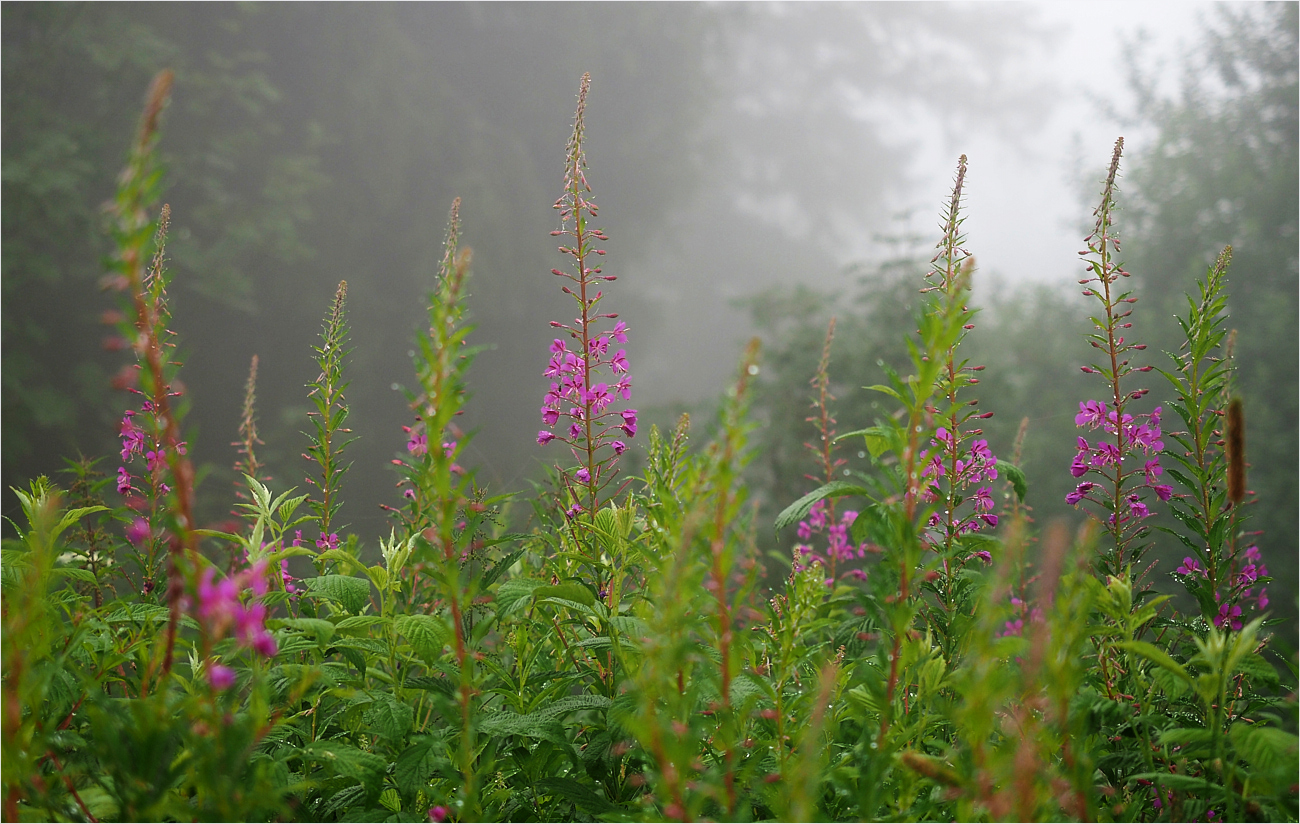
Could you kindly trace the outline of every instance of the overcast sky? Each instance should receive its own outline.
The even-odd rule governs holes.
[[[1120,128],[1094,103],[1094,96],[1107,100],[1123,112],[1131,101],[1123,73],[1122,44],[1146,33],[1140,61],[1149,70],[1160,67],[1158,87],[1167,93],[1177,92],[1183,56],[1197,40],[1198,19],[1213,17],[1215,3],[1090,0],[1086,2],[1037,2],[1023,5],[1056,35],[1050,45],[1026,57],[1026,77],[1055,77],[1065,93],[1047,122],[1017,145],[989,133],[974,134],[954,145],[916,135],[926,147],[917,153],[914,174],[930,179],[931,203],[917,204],[916,228],[929,233],[949,184],[957,153],[969,155],[967,194],[969,247],[985,276],[984,283],[998,276],[1009,283],[1058,281],[1073,276],[1080,242],[1078,225],[1090,212],[1091,203],[1081,204],[1075,176],[1078,169],[1102,174]],[[1126,133],[1126,153],[1140,150],[1148,134]]]

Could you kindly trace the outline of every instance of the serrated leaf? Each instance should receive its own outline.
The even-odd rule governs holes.
[[[325,575],[305,580],[308,594],[336,603],[349,613],[357,615],[370,603],[370,583],[364,579],[340,575]]]
[[[427,661],[435,661],[442,656],[444,648],[454,643],[454,635],[444,620],[436,616],[422,615],[402,615],[394,621],[394,629],[408,640],[415,652]]]
[[[425,786],[434,775],[437,767],[438,758],[436,754],[437,740],[428,736],[423,736],[400,754],[394,765],[393,776],[398,787],[402,792],[413,795]]]
[[[480,582],[481,589],[487,589],[519,559],[524,554],[524,550],[517,550],[498,560],[483,576]]]
[[[392,619],[387,617],[375,615],[348,616],[333,626],[339,633],[365,635],[367,630],[372,626],[391,623]]]
[[[798,499],[783,510],[777,517],[774,528],[778,532],[786,527],[799,521],[806,517],[814,504],[826,498],[847,495],[859,495],[866,496],[869,491],[860,485],[844,481],[832,481]]]
[[[512,578],[502,583],[496,591],[495,600],[502,615],[507,615],[525,607],[530,603],[534,590],[546,585],[544,581],[525,578]]]
[[[93,573],[88,570],[77,567],[57,567],[51,570],[52,574],[74,579],[80,582],[94,584],[96,583],[96,579]]]
[[[302,757],[327,766],[335,773],[342,776],[353,778],[364,783],[383,775],[387,767],[387,760],[382,757],[336,741],[316,741],[308,744],[299,750]]]
[[[414,723],[414,708],[399,701],[389,693],[378,693],[366,711],[364,717],[371,731],[391,741],[397,742],[402,740]]]
[[[616,807],[585,785],[571,778],[565,777],[547,776],[537,780],[535,784],[538,791],[559,797],[573,804],[581,810],[595,816],[615,811]]]
[[[1237,722],[1229,730],[1229,737],[1238,754],[1253,767],[1263,772],[1270,773],[1282,768],[1289,768],[1285,771],[1294,778],[1297,759],[1298,737],[1281,729]]]

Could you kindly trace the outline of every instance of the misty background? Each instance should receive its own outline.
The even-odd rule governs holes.
[[[1008,459],[1022,417],[1029,417],[1022,457],[1036,520],[1083,517],[1064,504],[1077,404],[1102,392],[1082,374],[1088,307],[1077,295],[1078,256],[1115,136],[1127,137],[1119,197],[1124,258],[1142,298],[1132,319],[1156,366],[1178,342],[1172,316],[1224,243],[1234,244],[1230,305],[1247,416],[1255,522],[1282,609],[1294,612],[1297,550],[1297,17],[1294,3],[912,3],[835,4],[188,4],[4,4],[2,42],[3,477],[6,515],[16,509],[8,488],[62,468],[62,455],[108,455],[100,469],[114,472],[116,423],[131,400],[108,384],[129,355],[100,349],[110,297],[95,287],[108,249],[100,206],[113,192],[151,75],[166,66],[177,72],[161,140],[172,210],[173,325],[185,354],[191,454],[201,469],[200,516],[214,524],[231,508],[235,440],[250,358],[259,355],[258,422],[274,490],[305,486],[306,384],[317,375],[310,353],[339,280],[349,281],[351,460],[341,517],[369,543],[387,528],[380,504],[398,501],[388,460],[404,449],[410,360],[452,198],[462,197],[463,242],[474,249],[470,310],[483,351],[472,370],[468,461],[493,491],[523,490],[564,455],[535,445],[551,321],[570,318],[573,305],[549,271],[563,263],[550,236],[579,77],[592,73],[586,141],[590,180],[609,237],[605,273],[618,275],[604,305],[629,323],[634,407],[662,426],[692,410],[700,432],[751,334],[765,339],[751,480],[766,517],[809,489],[807,389],[830,315],[839,318],[831,369],[841,432],[869,425],[882,410],[862,386],[880,381],[879,362],[896,362],[959,153],[969,155],[967,246],[977,259],[976,300],[983,309],[967,345],[973,361],[987,364],[981,395],[992,449]],[[787,554],[788,536],[776,539],[761,525],[764,550]],[[1151,372],[1151,402],[1169,401],[1162,378]]]

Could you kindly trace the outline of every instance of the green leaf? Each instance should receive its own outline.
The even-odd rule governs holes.
[[[833,442],[837,442],[853,436],[862,436],[868,451],[873,457],[877,457],[889,448],[889,444],[894,431],[887,427],[874,426],[838,435]]]
[[[546,585],[544,581],[525,578],[513,578],[503,582],[496,591],[495,600],[502,616],[507,615],[525,607],[531,602],[531,598],[535,590]]]
[[[360,613],[370,602],[370,585],[368,580],[341,575],[324,575],[314,578],[305,579],[308,594],[337,603],[346,611],[355,615]]]
[[[363,716],[371,731],[391,741],[401,741],[414,724],[414,708],[399,701],[391,693],[378,693]]]
[[[338,632],[351,635],[362,636],[368,635],[368,630],[371,626],[390,623],[392,619],[386,617],[374,615],[362,615],[358,616],[350,616],[338,622],[334,627]]]
[[[387,768],[387,760],[380,756],[337,741],[314,741],[301,748],[300,753],[303,758],[328,766],[333,772],[341,776],[352,778],[365,783],[383,775]]]
[[[1178,664],[1174,659],[1162,650],[1150,643],[1141,641],[1122,641],[1114,645],[1147,659],[1168,671],[1190,685],[1192,681],[1191,677],[1182,665]]]
[[[535,588],[532,595],[537,598],[548,598],[579,603],[588,607],[595,606],[595,597],[587,587],[577,583],[567,582],[552,586],[546,585]]]
[[[453,633],[444,620],[436,616],[422,615],[401,615],[394,622],[394,629],[409,641],[415,652],[427,661],[435,661],[441,658],[445,647],[450,646],[454,641]]]
[[[96,579],[94,575],[91,571],[77,567],[57,567],[51,570],[52,574],[75,579],[76,580],[85,583],[96,584]]]
[[[866,496],[869,491],[859,485],[844,481],[833,481],[805,495],[784,509],[777,518],[774,527],[777,532],[790,525],[802,520],[808,513],[814,504],[826,498],[847,495],[859,495]]]
[[[995,466],[997,471],[1003,475],[1011,484],[1020,502],[1024,502],[1027,492],[1027,480],[1025,475],[1020,468],[1006,461],[998,460]]]
[[[1297,759],[1298,737],[1281,729],[1237,722],[1229,730],[1229,737],[1238,754],[1253,767],[1265,773],[1271,773],[1283,768],[1294,778]]]
[[[616,811],[616,807],[585,785],[571,778],[548,776],[536,780],[535,785],[539,792],[559,797],[573,804],[583,811],[594,816]]]
[[[292,618],[290,619],[273,620],[267,622],[269,626],[287,628],[314,635],[319,643],[328,643],[334,635],[335,625],[331,622],[323,619],[313,618]]]
[[[438,741],[431,737],[423,736],[400,754],[394,764],[393,777],[399,788],[405,793],[413,795],[426,785],[433,776],[437,767],[436,745]]]

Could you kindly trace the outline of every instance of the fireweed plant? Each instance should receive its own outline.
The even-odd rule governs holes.
[[[1073,500],[1093,516],[1074,539],[1060,523],[1034,534],[1024,476],[981,437],[977,367],[962,356],[974,267],[961,230],[966,159],[960,161],[903,367],[875,387],[895,408],[851,433],[837,434],[831,389],[830,328],[812,381],[813,489],[778,516],[796,549],[782,584],[767,588],[756,552],[757,508],[745,487],[751,387],[763,378],[754,341],[699,448],[686,415],[669,433],[648,427],[642,475],[620,477],[616,465],[638,429],[628,378],[627,327],[601,308],[603,276],[582,144],[590,79],[582,79],[558,212],[570,271],[556,270],[579,308],[549,350],[539,443],[563,442],[574,459],[529,494],[495,494],[478,486],[458,421],[469,395],[474,349],[467,345],[470,257],[454,203],[440,265],[430,276],[427,323],[416,336],[409,427],[393,434],[391,532],[370,547],[342,521],[347,431],[347,285],[326,308],[303,452],[314,468],[302,491],[278,486],[257,460],[255,361],[238,430],[236,524],[194,524],[195,476],[182,427],[186,396],[168,302],[167,226],[155,149],[171,75],[155,82],[111,212],[116,253],[107,283],[123,298],[112,347],[135,356],[115,380],[134,400],[115,412],[120,448],[106,459],[76,461],[67,493],[43,476],[15,493],[23,511],[3,545],[3,815],[6,820],[286,820],[1297,820],[1295,666],[1269,650],[1268,572],[1248,526],[1243,404],[1233,395],[1225,250],[1188,301],[1185,346],[1167,358],[1168,399],[1145,408],[1127,275],[1116,260],[1116,148],[1088,244],[1086,290],[1098,303],[1089,372],[1104,382],[1104,394],[1081,402]],[[1181,566],[1161,571],[1148,562],[1150,545],[1167,537],[1180,548]],[[868,467],[847,473],[836,446],[861,437]],[[1185,614],[1154,588],[1163,580],[1185,587],[1196,609]],[[1165,510],[1173,527],[1150,529],[1148,515]]]

